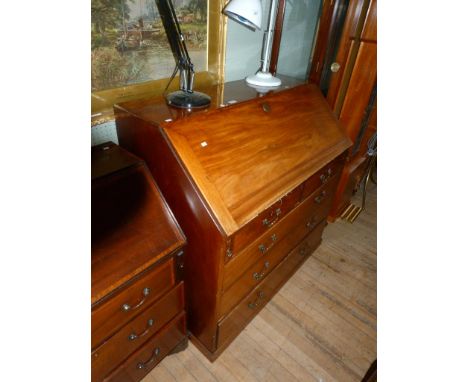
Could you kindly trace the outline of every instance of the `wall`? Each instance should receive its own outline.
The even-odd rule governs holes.
[[[287,1],[278,63],[277,72],[286,75],[303,80],[307,78],[312,47],[315,38],[320,7],[321,0],[293,0]]]
[[[305,80],[307,74],[312,45],[314,40],[321,0],[287,0],[278,65],[278,73]],[[256,72],[260,67],[260,62],[264,31],[267,27],[270,4],[270,0],[262,0],[263,12],[262,31],[253,31],[228,18],[226,52],[225,81],[231,81],[238,80]]]

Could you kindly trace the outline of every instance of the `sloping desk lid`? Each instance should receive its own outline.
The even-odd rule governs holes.
[[[161,124],[165,133],[226,233],[230,235],[248,222],[271,204],[296,187],[306,179],[346,150],[352,144],[339,125],[326,101],[315,85],[303,85],[250,101],[200,114],[195,118],[187,118]]]

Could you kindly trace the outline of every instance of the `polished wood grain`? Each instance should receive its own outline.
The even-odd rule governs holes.
[[[377,221],[376,202],[376,186],[371,183],[367,196],[367,207],[353,224],[341,221],[328,225],[325,230],[322,243],[272,299],[219,357],[213,364],[191,343],[186,351],[166,357],[142,382],[217,381],[233,382],[244,381],[295,381],[360,382],[376,356],[377,323],[376,312],[377,265],[376,228]],[[354,203],[359,203],[360,194],[356,194]]]
[[[220,109],[201,115],[196,119],[186,119],[173,123],[163,124],[164,130],[204,197],[228,236],[285,194],[292,190],[327,163],[342,153],[350,143],[337,125],[317,87],[310,85],[303,85],[252,102]],[[294,91],[294,102],[290,102],[292,93]],[[282,119],[282,123],[274,122]]]
[[[362,34],[362,40],[370,42],[377,42],[377,0],[370,0],[370,3],[366,17],[364,28]]]

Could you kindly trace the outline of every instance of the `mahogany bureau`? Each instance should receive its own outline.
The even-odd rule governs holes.
[[[182,348],[187,344],[182,273],[182,261],[185,238],[143,161],[111,142],[92,148],[92,225],[91,312],[92,344],[91,357],[92,381],[139,381],[168,353]]]
[[[115,110],[119,142],[130,151],[144,158],[187,237],[185,264],[188,328],[191,340],[213,362],[320,243],[327,216],[343,165],[344,154],[350,143],[316,85],[297,84],[293,80],[283,79],[283,87],[267,94],[259,94],[242,81],[214,86],[203,90],[213,98],[210,109],[195,112],[170,109],[161,98],[153,98],[116,105]]]

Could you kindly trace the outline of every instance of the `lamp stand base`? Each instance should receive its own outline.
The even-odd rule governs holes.
[[[245,81],[249,84],[256,86],[263,87],[276,87],[281,85],[281,80],[278,78],[273,76],[272,73],[259,71],[254,75],[248,76]]]
[[[211,102],[211,98],[207,95],[203,93],[194,91],[192,92],[187,92],[180,90],[168,94],[166,97],[166,100],[169,106],[185,109],[197,109],[204,108],[209,106]]]

